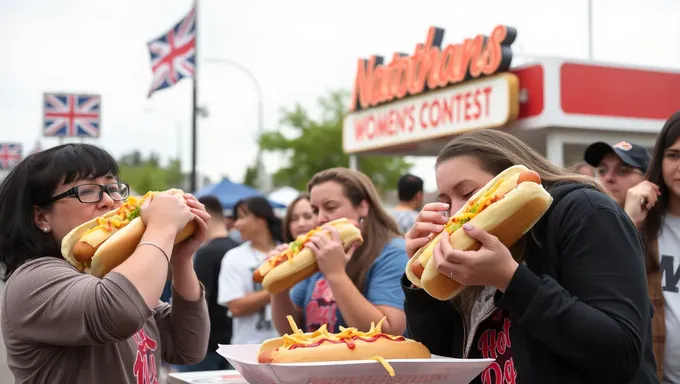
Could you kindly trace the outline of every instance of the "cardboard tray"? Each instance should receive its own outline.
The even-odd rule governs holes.
[[[257,356],[260,345],[219,345],[217,352],[228,360],[233,367],[251,384],[366,384],[395,383],[406,384],[415,383],[468,384],[495,360],[491,359],[458,359],[442,357],[433,355],[431,359],[395,359],[387,360],[396,372],[392,378],[382,365],[374,360],[324,362],[277,364],[261,364],[257,362]]]

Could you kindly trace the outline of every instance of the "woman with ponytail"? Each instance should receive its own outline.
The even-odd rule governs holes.
[[[232,344],[258,344],[269,338],[279,337],[271,321],[270,296],[261,285],[252,281],[252,275],[255,269],[266,259],[268,253],[282,242],[282,221],[275,215],[271,204],[264,197],[253,197],[238,202],[233,209],[235,224],[244,242],[239,246],[228,251],[222,260],[219,278],[219,283],[217,303],[227,307],[230,315],[233,319]]]

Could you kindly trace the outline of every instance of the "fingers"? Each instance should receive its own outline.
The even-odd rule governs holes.
[[[190,211],[199,218],[201,219],[201,221],[207,222],[211,217],[209,213],[204,210],[196,208],[190,208]]]
[[[341,242],[341,238],[340,234],[338,230],[332,226],[326,226],[325,228],[329,231],[331,239],[331,241],[337,242]]]
[[[407,233],[405,237],[410,239],[414,239],[423,237],[433,233],[437,233],[441,232],[444,228],[444,224],[437,224],[429,222],[416,222],[412,227]]]
[[[307,244],[313,244],[319,249],[323,248],[326,243],[326,242],[330,241],[327,237],[321,234],[316,234],[312,236]]]
[[[319,253],[320,255],[320,250],[318,246],[313,242],[311,240],[304,246],[307,248],[313,253],[315,257],[318,257]]]
[[[288,249],[289,247],[289,245],[287,244],[280,244],[271,252],[276,252],[277,254],[282,252]]]
[[[197,222],[199,232],[200,231],[206,231],[207,229],[207,222],[210,218],[209,214],[207,218],[207,219],[199,215],[200,211],[201,212],[205,212],[203,211],[197,210],[199,213],[194,212],[193,213],[194,209],[192,209],[193,214],[194,213],[195,217],[195,221]]]
[[[350,247],[346,253],[348,259],[352,259],[351,258],[356,250],[358,249],[361,244],[362,243],[356,242],[354,242]]]
[[[474,239],[478,241],[486,248],[491,249],[495,249],[499,243],[498,238],[479,228],[475,227],[468,223],[463,225],[463,229],[467,235]]]
[[[450,237],[447,231],[444,231],[438,244],[437,248],[439,248],[442,255],[444,261],[455,264],[462,264],[466,261],[467,257],[465,251],[455,249],[451,246],[450,241]]]
[[[444,211],[428,211],[424,209],[417,215],[415,222],[427,222],[439,224],[446,224],[449,219],[440,213]]]
[[[408,240],[409,246],[415,248],[420,248],[428,244],[431,239],[430,237],[419,237],[421,238],[409,239]]]
[[[438,202],[431,202],[433,203],[428,203],[424,205],[421,211],[421,213],[425,211],[438,212],[436,213],[448,211],[449,207],[449,204]]]

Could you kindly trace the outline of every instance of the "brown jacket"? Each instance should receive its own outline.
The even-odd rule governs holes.
[[[663,379],[663,368],[665,349],[665,341],[666,337],[665,326],[665,303],[662,288],[662,273],[657,264],[655,268],[648,263],[647,272],[648,291],[654,310],[654,315],[652,319],[653,348],[657,367],[657,375],[660,381]],[[649,244],[647,252],[654,256],[658,259],[658,241],[656,240],[651,244]]]
[[[204,295],[197,302],[188,302],[173,292],[173,306],[160,301],[153,311],[148,308],[140,294],[127,278],[113,271],[102,279],[80,273],[65,261],[50,256],[28,262],[16,270],[8,281],[2,299],[3,310],[1,316],[2,333],[6,344],[8,363],[17,383],[157,383],[161,360],[174,364],[190,364],[200,362],[206,353],[209,329],[208,313]]]

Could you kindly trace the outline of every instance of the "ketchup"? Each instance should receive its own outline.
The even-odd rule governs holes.
[[[309,344],[294,344],[288,349],[291,350],[298,348],[316,347],[321,345],[322,343],[326,342],[334,344],[340,344],[344,343],[351,349],[355,349],[355,341],[358,340],[366,342],[373,342],[380,338],[384,338],[389,339],[395,341],[403,341],[406,339],[404,337],[400,336],[393,339],[389,336],[385,334],[379,334],[370,338],[363,338],[358,336],[354,336],[349,339],[343,339],[338,341],[327,339],[321,339],[315,343]]]

